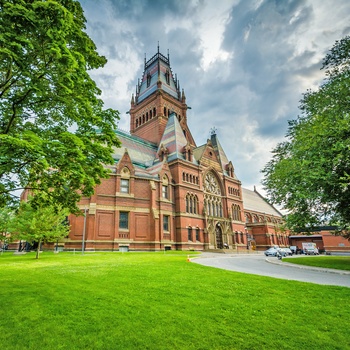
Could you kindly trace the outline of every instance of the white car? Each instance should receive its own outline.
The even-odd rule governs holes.
[[[292,256],[293,254],[292,250],[289,248],[280,248],[281,254],[281,255],[286,256]],[[281,253],[283,252],[286,254]]]
[[[263,253],[267,256],[277,256],[277,253],[279,250],[275,248],[270,248],[268,249]]]

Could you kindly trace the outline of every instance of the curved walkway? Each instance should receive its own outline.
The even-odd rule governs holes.
[[[246,254],[226,254],[210,253],[204,252],[198,257],[190,259],[192,262],[211,267],[246,273],[266,276],[270,277],[327,285],[334,285],[348,287],[350,288],[350,271],[310,267],[283,262],[274,257],[270,257],[266,258],[263,254],[256,254],[252,255]]]

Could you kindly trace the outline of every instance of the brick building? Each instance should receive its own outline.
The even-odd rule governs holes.
[[[288,246],[288,235],[280,229],[282,215],[262,198],[258,192],[242,188],[240,180],[236,176],[233,164],[227,157],[214,130],[205,144],[197,146],[187,123],[187,105],[184,90],[180,90],[179,82],[171,70],[169,56],[162,55],[158,50],[157,54],[145,62],[143,75],[136,88],[136,93],[131,97],[130,120],[130,133],[115,131],[123,146],[114,151],[115,165],[111,167],[111,175],[96,188],[94,195],[89,198],[83,198],[79,205],[82,210],[86,212],[86,219],[70,215],[71,233],[64,243],[65,249],[81,248],[83,239],[86,250],[160,250],[165,249],[190,250],[220,249],[227,248],[238,250],[256,249],[263,250],[272,245]]]

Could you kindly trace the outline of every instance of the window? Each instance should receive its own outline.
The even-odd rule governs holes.
[[[190,226],[188,229],[188,241],[192,241],[192,229]]]
[[[189,194],[186,195],[186,212],[189,213],[193,214],[197,214],[198,210],[198,199],[196,195],[187,193]]]
[[[241,221],[240,206],[238,205],[233,205],[232,210],[232,212],[233,220],[237,221]]]
[[[169,86],[170,83],[170,73],[169,69],[167,69],[165,75],[166,81]]]
[[[200,241],[200,230],[198,227],[196,230],[196,241]]]
[[[127,179],[121,179],[121,183],[120,190],[121,193],[129,193],[129,180]]]
[[[162,185],[162,197],[168,199],[168,186],[164,185]]]
[[[122,229],[128,229],[128,217],[129,213],[127,212],[120,212],[119,215],[119,228]]]
[[[169,231],[169,217],[168,215],[164,215],[163,218],[163,230],[165,231]]]
[[[151,75],[149,71],[147,74],[147,87],[149,87],[151,82]]]

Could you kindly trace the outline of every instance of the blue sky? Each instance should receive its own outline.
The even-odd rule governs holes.
[[[298,106],[303,93],[308,89],[316,89],[324,78],[324,72],[320,70],[323,57],[336,41],[350,34],[350,1],[343,0],[151,0],[80,0],[87,20],[87,32],[96,44],[98,52],[109,60],[105,67],[90,73],[103,92],[102,97],[106,106],[119,110],[121,117],[119,128],[129,131],[129,117],[126,113],[130,107],[130,101],[138,79],[142,76],[145,54],[148,59],[156,53],[159,41],[160,52],[166,55],[169,49],[171,66],[185,92],[188,105],[192,107],[188,112],[188,123],[198,146],[204,144],[209,137],[211,128],[215,127],[220,141],[244,187],[252,189],[254,185],[263,193],[261,183],[262,175],[260,171],[271,157],[271,150],[284,139],[288,120],[295,119],[299,113]]]

